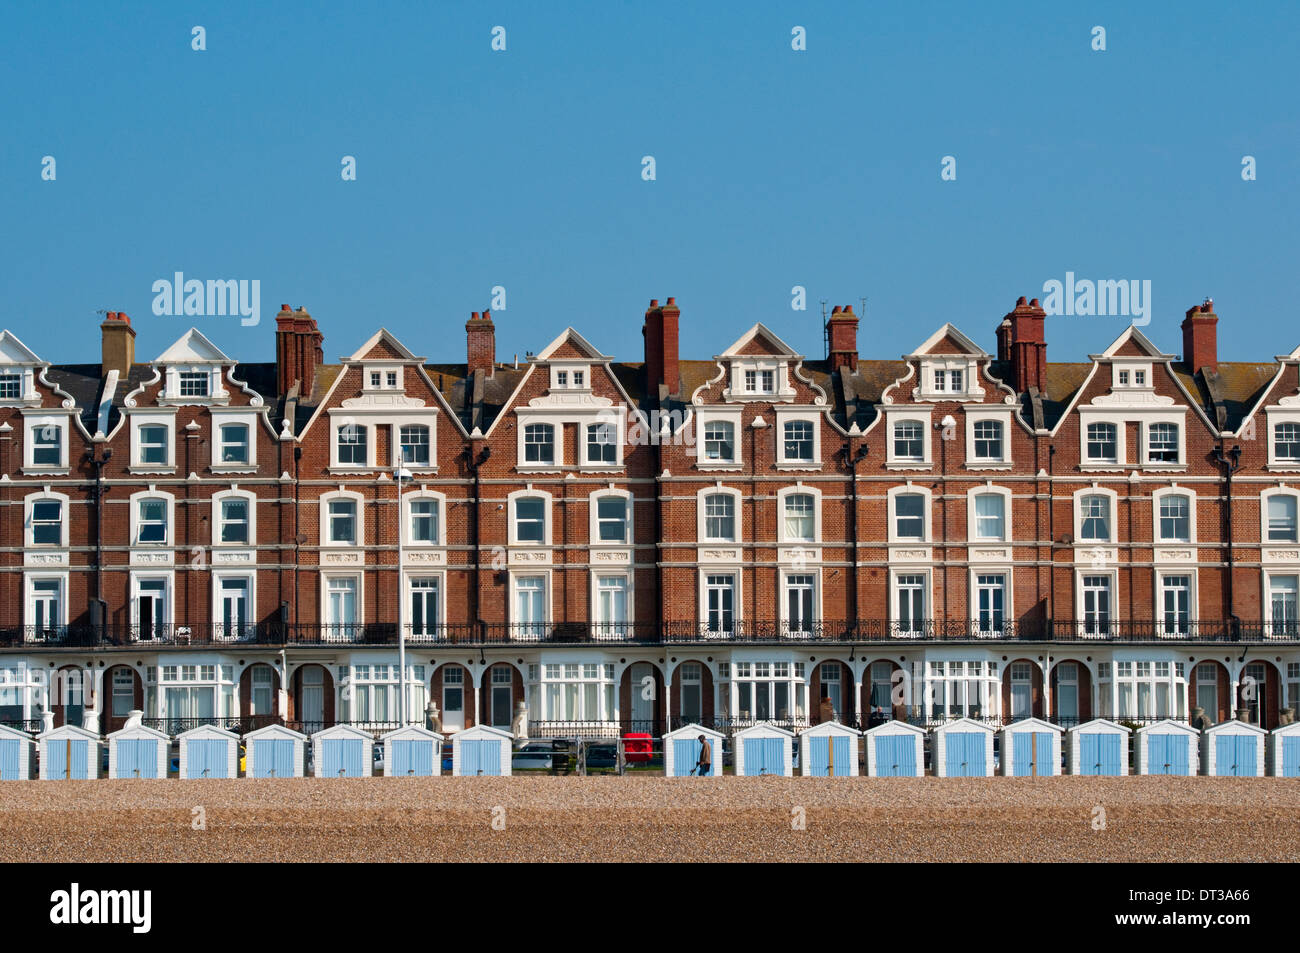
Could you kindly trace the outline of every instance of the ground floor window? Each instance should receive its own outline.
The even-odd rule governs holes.
[[[680,716],[687,722],[696,723],[702,721],[703,711],[702,665],[697,662],[686,662],[680,667],[678,677],[680,688]]]
[[[114,669],[112,674],[111,695],[111,712],[113,717],[121,718],[127,716],[134,706],[134,698],[135,678],[133,672],[129,669],[119,667]]]
[[[1186,676],[1184,662],[1136,660],[1119,660],[1098,663],[1099,716],[1124,721],[1148,722],[1167,718],[1186,719]]]
[[[766,720],[802,723],[806,720],[804,699],[806,688],[805,663],[781,661],[739,661],[731,664],[725,669],[727,681],[721,686],[725,710],[734,711],[734,716],[743,722]]]
[[[397,665],[379,664],[354,664],[339,667],[338,674],[341,691],[342,721],[354,724],[396,724],[400,719],[399,691],[400,669]],[[427,703],[427,692],[425,686],[425,665],[407,665],[408,718],[414,718],[417,713],[422,713]]]
[[[533,695],[541,704],[540,721],[614,721],[617,717],[614,668],[614,663],[547,663],[539,666],[530,666],[530,679],[536,676]]]
[[[1062,662],[1057,665],[1056,703],[1059,723],[1070,726],[1078,723],[1080,715],[1079,694],[1079,671],[1077,662]]]
[[[167,720],[162,728],[170,734],[236,714],[234,665],[214,664],[147,666],[145,679],[146,715]]]
[[[978,719],[994,716],[999,708],[998,663],[979,660],[930,660],[925,669],[925,691],[931,719],[937,721],[963,717]]]
[[[46,709],[47,689],[47,679],[43,671],[29,666],[23,662],[0,667],[0,723],[38,721]]]

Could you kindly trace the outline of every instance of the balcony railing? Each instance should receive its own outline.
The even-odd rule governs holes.
[[[1076,622],[1067,620],[1024,624],[1005,619],[994,625],[965,620],[924,620],[911,623],[876,618],[844,621],[822,620],[800,624],[779,620],[734,620],[722,628],[707,622],[623,623],[564,622],[550,623],[463,623],[406,626],[406,640],[413,645],[588,645],[686,643],[842,643],[1031,641],[1141,643],[1184,642],[1209,643],[1231,642],[1300,643],[1300,623],[1242,622],[1195,620],[1174,623],[1159,621]],[[71,648],[172,646],[397,645],[397,623],[379,622],[353,624],[260,622],[246,624],[198,623],[24,626],[0,630],[0,647],[42,646]]]

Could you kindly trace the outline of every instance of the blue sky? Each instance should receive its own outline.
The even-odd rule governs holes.
[[[1166,351],[1181,351],[1181,313],[1208,295],[1216,299],[1223,359],[1267,359],[1300,345],[1295,286],[1300,158],[1297,4],[953,3],[357,3],[15,3],[0,10],[0,279],[5,325],[47,360],[97,361],[99,309],[128,311],[139,332],[137,355],[151,359],[193,323],[235,358],[271,361],[277,305],[307,305],[325,331],[327,359],[351,352],[382,324],[429,360],[464,361],[464,320],[503,285],[508,308],[495,311],[499,358],[539,349],[569,324],[618,359],[642,359],[641,319],[650,298],[675,295],[682,310],[682,355],[711,357],[760,320],[809,357],[822,357],[820,303],[868,302],[859,345],[865,357],[898,357],[950,320],[992,351],[994,326],[1019,294],[1038,296],[1049,278],[1150,279],[1154,312],[1147,333]],[[263,321],[243,328],[236,317],[154,317],[152,283],[181,270],[187,277],[259,279]],[[1049,360],[1077,360],[1103,349],[1129,322],[1114,316],[1049,319]],[[807,287],[808,311],[791,310],[792,286]],[[357,181],[340,179],[342,156],[356,156]],[[1242,181],[1242,156],[1255,156],[1258,180]],[[943,156],[956,157],[957,180],[940,180]],[[791,50],[793,26],[807,29],[807,51]],[[655,156],[657,180],[642,181],[642,156]],[[206,28],[206,51],[191,50],[192,26]],[[490,49],[495,25],[506,27],[506,52]],[[1093,26],[1106,27],[1106,51],[1091,50]],[[43,156],[55,156],[57,180],[41,180]]]

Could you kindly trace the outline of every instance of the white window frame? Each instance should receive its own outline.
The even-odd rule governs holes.
[[[742,446],[743,434],[741,413],[739,409],[731,411],[707,410],[701,409],[695,412],[696,441],[695,450],[696,468],[700,470],[736,470],[743,466],[743,450]],[[722,422],[731,424],[733,436],[733,457],[729,460],[708,458],[705,454],[705,435],[708,424]]]
[[[577,427],[581,464],[582,469],[622,469],[624,465],[625,421],[623,414],[602,414],[596,418],[580,420]],[[614,461],[593,460],[589,455],[589,429],[605,425],[612,430],[613,435]]]
[[[697,492],[697,539],[699,543],[740,545],[744,541],[742,499],[743,495],[741,489],[715,485],[702,488]],[[733,513],[734,539],[724,539],[707,535],[706,498],[718,494],[731,497],[733,501]]]
[[[932,443],[932,419],[929,410],[919,410],[911,408],[894,411],[886,410],[884,416],[886,443],[886,466],[895,469],[917,469],[933,467]],[[895,451],[895,425],[911,422],[921,425],[922,459],[898,457]]]
[[[321,548],[363,548],[366,544],[364,540],[365,512],[365,501],[361,492],[342,490],[334,490],[321,495],[318,502],[319,514],[319,540]],[[350,541],[331,541],[329,503],[334,501],[352,501],[355,505],[354,539]]]
[[[383,393],[400,394],[404,393],[404,376],[405,368],[404,364],[384,363],[363,365],[362,386],[363,393]],[[389,383],[389,375],[396,373],[396,383]],[[380,376],[377,384],[373,382],[372,378],[376,373]]]
[[[530,417],[519,419],[517,427],[518,445],[517,470],[522,471],[540,471],[562,469],[564,457],[564,427],[561,421],[549,419],[538,419]],[[527,433],[530,427],[550,427],[552,458],[550,462],[527,460]]]
[[[969,617],[971,621],[971,632],[977,632],[979,637],[1000,637],[1005,635],[1009,625],[1014,625],[1014,573],[1011,566],[1003,564],[991,564],[987,566],[978,566],[969,568]],[[980,608],[978,598],[980,576],[1001,576],[1003,597],[1003,628],[985,631],[978,629]]]
[[[69,451],[69,433],[72,423],[71,415],[53,413],[44,410],[37,414],[28,414],[24,416],[24,431],[23,435],[24,455],[24,470],[40,473],[66,474],[70,472]],[[48,426],[59,427],[59,446],[60,458],[58,463],[52,464],[36,463],[34,459],[36,431]]]
[[[58,572],[38,571],[23,573],[23,623],[26,627],[35,625],[35,582],[40,581],[46,582],[53,581],[58,583],[58,618],[53,625],[57,627],[67,626],[69,615],[69,575],[68,571]]]
[[[212,577],[211,612],[214,629],[218,632],[224,623],[222,616],[222,602],[223,582],[230,580],[244,580],[247,584],[246,588],[248,611],[248,619],[246,624],[250,629],[258,623],[256,593],[257,573],[248,568],[243,570],[213,570]],[[233,640],[238,638],[239,633],[226,636]]]
[[[222,413],[214,410],[211,416],[212,437],[211,442],[211,451],[212,457],[210,465],[213,472],[255,472],[257,468],[257,415],[244,413],[230,414]],[[225,442],[222,429],[226,425],[241,425],[246,427],[248,432],[247,457],[245,461],[224,461]]]
[[[1194,564],[1183,568],[1163,568],[1155,570],[1154,603],[1153,610],[1157,631],[1161,636],[1173,638],[1187,638],[1196,636],[1196,624],[1199,620],[1199,575]],[[1167,580],[1176,577],[1188,577],[1188,613],[1189,633],[1185,634],[1175,632],[1165,633],[1165,616],[1164,597],[1166,589],[1174,588],[1167,585]]]
[[[628,491],[610,487],[593,491],[588,498],[590,547],[621,547],[633,545],[633,530],[634,524],[633,495]],[[625,504],[624,537],[623,541],[604,540],[600,538],[599,499],[609,497],[623,498]]]
[[[402,584],[402,597],[405,601],[406,623],[408,627],[407,637],[416,639],[425,638],[440,633],[446,624],[447,600],[446,571],[421,567],[415,568],[406,567]],[[414,633],[412,628],[415,624],[413,620],[413,597],[416,591],[413,584],[416,579],[433,579],[435,583],[437,617],[433,620],[425,619],[423,625],[429,631],[422,633]]]
[[[375,469],[376,449],[375,429],[374,424],[353,419],[348,423],[343,423],[347,415],[331,415],[330,420],[330,444],[331,458],[330,470],[365,471]],[[350,462],[346,463],[341,462],[340,451],[340,432],[345,427],[353,427],[365,433],[365,461],[360,464]]]
[[[154,473],[171,473],[175,471],[177,454],[176,443],[176,419],[174,413],[162,413],[151,411],[144,413],[133,413],[129,414],[130,432],[130,455],[129,468],[131,472]],[[161,462],[148,462],[143,459],[143,446],[142,431],[144,427],[164,427],[164,441],[165,459]]]
[[[928,356],[919,361],[919,374],[915,391],[915,399],[923,401],[963,401],[980,399],[985,395],[977,380],[979,365],[978,357],[966,355]],[[962,390],[954,390],[949,387],[951,371],[960,371],[962,375]],[[937,374],[940,370],[944,372],[943,389],[937,386]]]
[[[898,608],[899,604],[898,598],[901,590],[900,579],[904,577],[922,576],[921,592],[922,596],[921,617],[917,621],[924,623],[932,620],[933,610],[933,583],[930,569],[926,567],[914,568],[890,568],[889,573],[889,592],[888,615],[891,631],[894,635],[905,638],[920,634],[917,629],[900,629],[901,621]]]
[[[174,547],[176,543],[175,497],[170,493],[151,488],[136,492],[129,497],[129,518],[130,546],[135,547],[143,547],[148,549]],[[143,542],[139,541],[140,523],[140,502],[146,499],[159,499],[165,502],[167,517],[167,527],[166,538],[161,542]]]
[[[1262,490],[1260,496],[1260,537],[1262,546],[1266,547],[1279,546],[1293,546],[1300,541],[1300,491],[1284,486]],[[1269,529],[1268,500],[1275,496],[1290,497],[1294,502],[1297,517],[1295,538],[1288,540],[1269,540]]]
[[[777,537],[779,542],[785,544],[802,544],[807,545],[820,544],[823,538],[822,515],[822,495],[820,489],[800,483],[790,486],[783,487],[777,491],[778,504],[777,519]],[[786,531],[786,502],[789,496],[809,495],[813,502],[813,536],[811,540],[790,538]]]
[[[1175,483],[1155,490],[1152,495],[1152,525],[1154,541],[1158,543],[1181,544],[1193,544],[1197,542],[1197,494],[1193,488],[1182,487]],[[1167,538],[1163,534],[1161,512],[1162,499],[1178,496],[1188,498],[1188,539]]]
[[[554,624],[553,601],[553,579],[550,571],[519,570],[509,572],[509,603],[507,607],[507,617],[512,626],[535,625],[544,631]],[[543,619],[534,621],[518,619],[518,599],[520,588],[519,583],[525,579],[542,579],[542,593]]]
[[[786,634],[809,635],[817,635],[817,628],[822,618],[822,573],[820,569],[811,567],[796,569],[785,567],[779,571],[778,616],[782,633]],[[792,629],[789,614],[789,594],[791,590],[790,576],[807,576],[812,578],[812,604],[810,613],[812,626],[810,630]]]
[[[623,570],[606,570],[593,567],[590,573],[590,616],[594,629],[594,635],[598,638],[630,638],[634,631],[633,624],[635,620],[634,601],[634,572]],[[602,618],[601,601],[601,579],[618,578],[622,580],[626,602],[626,617],[621,624],[616,621]]]
[[[257,544],[256,512],[257,508],[257,498],[255,493],[233,487],[213,494],[211,501],[212,507],[210,521],[212,528],[212,546],[222,548],[254,548]],[[247,521],[248,537],[247,542],[224,542],[221,538],[224,525],[222,501],[237,498],[246,500],[248,517]]]
[[[1126,437],[1127,429],[1123,420],[1101,419],[1081,415],[1079,422],[1080,432],[1080,454],[1081,468],[1118,468],[1124,465],[1127,458]],[[1089,454],[1089,426],[1102,425],[1111,427],[1114,431],[1114,439],[1115,455],[1114,459],[1094,457]]]
[[[1120,595],[1118,581],[1119,575],[1117,567],[1110,567],[1095,569],[1087,567],[1076,567],[1075,576],[1075,608],[1076,624],[1081,638],[1109,638],[1119,620]],[[1084,577],[1107,577],[1109,581],[1109,595],[1108,618],[1105,631],[1092,634],[1085,634]]]
[[[732,602],[732,624],[731,632],[717,631],[716,637],[733,634],[737,625],[745,620],[743,593],[743,574],[737,566],[727,567],[700,567],[697,573],[699,618],[698,624],[702,632],[713,632],[707,628],[709,615],[708,594],[710,587],[707,579],[711,576],[729,576],[731,580]]]
[[[530,483],[527,488],[509,493],[506,498],[507,537],[510,546],[552,546],[553,516],[553,496],[548,492],[533,488]],[[515,504],[519,498],[537,497],[543,500],[543,537],[541,541],[522,540],[518,538]]]
[[[346,641],[365,624],[365,572],[353,571],[331,571],[327,570],[320,573],[320,624],[324,628],[343,626],[351,626],[350,630],[342,632],[331,640],[338,641]],[[351,579],[355,584],[355,618],[351,623],[337,622],[329,619],[329,585],[332,580]]]
[[[1141,451],[1142,467],[1148,469],[1176,468],[1185,466],[1187,437],[1185,421],[1182,417],[1175,419],[1163,418],[1143,419],[1140,424],[1141,441],[1142,445]],[[1152,428],[1158,424],[1174,425],[1177,436],[1177,461],[1156,461],[1151,459],[1150,437]]]
[[[165,627],[176,624],[176,599],[174,571],[149,571],[131,571],[128,592],[128,617],[130,625],[135,629],[147,624],[152,624],[152,620],[144,621],[139,618],[139,597],[141,593],[141,584],[162,582],[163,620],[161,624]]]
[[[729,374],[729,387],[721,393],[724,400],[736,402],[768,402],[793,400],[795,392],[789,380],[789,357],[758,358],[746,357],[730,359]],[[755,372],[756,390],[746,390],[746,372]],[[773,387],[769,390],[762,389],[763,372],[771,372]]]
[[[932,540],[932,525],[933,521],[932,504],[932,492],[928,488],[910,483],[890,488],[887,493],[888,543],[892,545],[929,545]],[[923,499],[923,534],[921,538],[899,536],[897,530],[896,498],[903,495],[920,495]]]
[[[777,467],[783,469],[820,469],[822,465],[821,428],[822,413],[815,411],[788,411],[779,408],[775,410],[776,423],[774,428],[776,459]],[[792,422],[804,422],[810,424],[812,433],[811,442],[811,459],[788,458],[785,454],[785,425]]]
[[[1074,527],[1075,546],[1089,546],[1106,544],[1113,545],[1117,541],[1118,497],[1117,491],[1097,486],[1092,486],[1076,490],[1073,497]],[[1085,539],[1083,535],[1084,514],[1082,508],[1083,498],[1095,495],[1106,496],[1109,500],[1108,526],[1108,535],[1106,539]]]
[[[1292,405],[1269,407],[1265,409],[1267,454],[1267,464],[1269,469],[1284,472],[1300,472],[1300,460],[1293,460],[1277,457],[1275,434],[1277,424],[1289,424],[1300,425],[1300,408]],[[1244,429],[1248,429],[1253,422],[1253,417],[1246,422]]]
[[[1011,439],[1013,417],[1011,411],[967,409],[965,413],[967,449],[966,465],[968,469],[1008,469],[1012,466]],[[1001,443],[1001,457],[980,457],[976,455],[976,424],[989,422],[1000,423],[1002,432]]]
[[[392,422],[393,452],[393,465],[415,471],[429,471],[437,469],[437,459],[435,441],[435,427],[432,421],[396,419]],[[428,460],[424,463],[408,462],[404,460],[402,432],[403,428],[422,428],[427,435]]]
[[[446,546],[446,495],[439,492],[421,488],[402,493],[402,522],[403,544],[408,547],[417,548],[432,548]],[[415,540],[414,531],[414,516],[412,503],[418,502],[434,502],[437,526],[436,538],[432,541]]]
[[[589,363],[583,362],[574,363],[568,362],[553,362],[549,365],[550,389],[570,393],[590,393],[592,377]]]
[[[24,545],[44,551],[69,548],[70,514],[70,497],[66,494],[47,490],[27,494],[24,498]],[[35,525],[34,520],[34,507],[37,502],[60,502],[60,541],[56,543],[37,543],[34,538]]]
[[[1011,524],[1013,520],[1013,494],[1010,488],[987,484],[971,487],[967,492],[968,525],[967,538],[971,544],[986,544],[995,542],[1006,543],[1011,541]],[[987,537],[979,535],[979,521],[976,509],[976,498],[985,495],[1000,496],[1003,500],[1002,535],[998,537]]]

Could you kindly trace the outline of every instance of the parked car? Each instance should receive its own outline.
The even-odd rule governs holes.
[[[596,744],[585,747],[585,762],[588,769],[617,768],[617,746],[613,744]]]
[[[512,770],[551,770],[553,762],[553,750],[549,742],[528,742],[514,752],[512,756]]]

